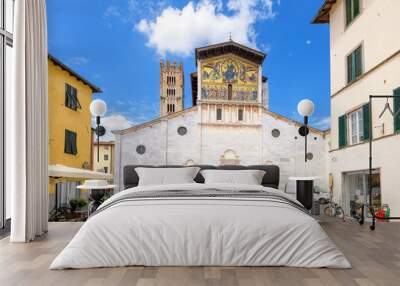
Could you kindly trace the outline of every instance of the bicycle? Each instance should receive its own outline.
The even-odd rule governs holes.
[[[344,222],[345,220],[345,214],[343,208],[338,204],[333,201],[333,178],[331,174],[329,176],[329,198],[328,205],[324,210],[324,214],[328,216],[337,217],[341,218]]]
[[[329,200],[328,205],[324,210],[324,214],[328,216],[337,217],[341,218],[344,222],[345,220],[345,215],[344,211],[341,206],[331,200]]]

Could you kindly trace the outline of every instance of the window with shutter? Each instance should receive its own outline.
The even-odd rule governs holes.
[[[345,115],[341,115],[338,120],[339,130],[339,147],[341,148],[347,145],[347,116]]]
[[[77,134],[74,132],[66,129],[65,132],[65,137],[64,152],[67,154],[77,155]]]
[[[352,52],[352,53],[347,56],[347,82],[350,83],[355,80],[362,75],[363,71],[362,50],[362,46],[359,46],[359,47]]]
[[[65,84],[65,106],[71,109],[76,110],[79,108],[81,109],[81,106],[78,99],[77,89],[68,84]]]
[[[394,115],[395,113],[394,122],[394,129],[396,133],[400,132],[400,87],[395,90],[394,91]]]
[[[346,25],[349,25],[360,13],[360,0],[346,0]]]
[[[361,142],[365,139],[364,136],[364,125],[363,108],[361,108],[354,111],[347,115],[348,121],[348,129],[349,139],[347,143],[352,145],[357,144]]]
[[[360,46],[354,51],[354,55],[355,71],[355,78],[358,78],[362,73],[362,47]]]

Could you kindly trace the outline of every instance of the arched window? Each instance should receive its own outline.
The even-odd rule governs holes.
[[[232,84],[228,84],[228,100],[232,100]]]
[[[187,166],[191,166],[195,165],[195,163],[192,159],[188,159],[185,163],[184,165]]]
[[[220,158],[220,164],[223,165],[238,165],[240,162],[239,157],[234,150],[230,149],[229,149],[224,152],[224,153]]]

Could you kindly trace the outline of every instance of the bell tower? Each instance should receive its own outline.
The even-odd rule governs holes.
[[[175,62],[171,64],[168,60],[164,63],[162,59],[160,62],[160,116],[162,116],[175,112],[183,110],[184,104],[184,78],[183,65],[181,62],[178,66]]]

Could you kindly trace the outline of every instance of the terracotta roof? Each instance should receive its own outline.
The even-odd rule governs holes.
[[[76,72],[71,69],[71,68],[67,66],[58,59],[50,54],[48,54],[48,59],[51,60],[51,61],[62,69],[68,72],[69,74],[90,87],[94,93],[101,93],[102,91],[101,89],[87,80]]]
[[[329,13],[332,7],[337,1],[338,0],[324,0],[324,2],[319,10],[317,14],[314,18],[312,22],[312,23],[316,24],[329,23]]]
[[[257,50],[250,48],[236,42],[232,41],[221,43],[198,48],[195,49],[196,61],[197,66],[197,59],[204,59],[221,55],[229,53],[232,53],[244,58],[257,64],[261,65],[266,57],[266,54]]]

